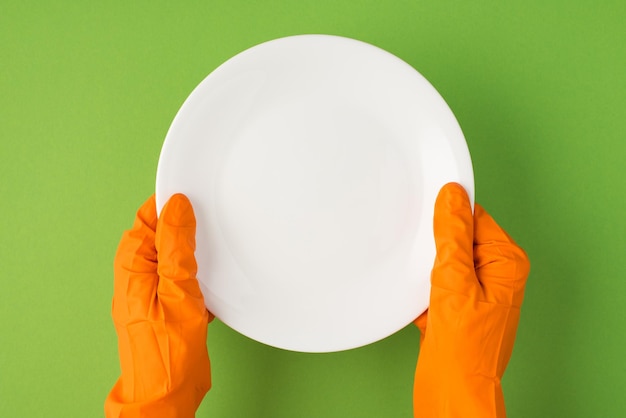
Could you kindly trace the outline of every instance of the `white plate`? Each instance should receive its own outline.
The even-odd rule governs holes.
[[[432,227],[433,204],[440,187],[451,180],[463,184],[473,198],[473,177],[470,157],[461,129],[448,106],[428,81],[406,63],[377,47],[347,38],[322,35],[300,35],[267,42],[240,53],[212,72],[191,94],[174,119],[163,146],[157,172],[156,193],[158,210],[174,192],[188,195],[196,211],[198,276],[208,309],[229,326],[252,339],[283,349],[308,352],[329,352],[354,348],[380,340],[403,328],[428,307],[429,277],[435,254]]]

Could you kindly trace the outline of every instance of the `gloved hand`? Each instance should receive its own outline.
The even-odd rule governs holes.
[[[105,413],[108,418],[146,417],[155,418],[193,418],[198,406],[211,385],[210,366],[206,343],[207,325],[212,317],[206,309],[196,277],[197,267],[194,254],[196,225],[192,207],[186,196],[177,194],[168,201],[157,220],[154,195],[138,210],[134,227],[123,235],[114,263],[114,292],[112,314],[118,337],[121,375],[105,401]]]
[[[501,379],[512,353],[529,266],[527,255],[496,223],[478,203],[473,216],[466,192],[460,185],[452,183],[442,187],[435,205],[434,230],[437,253],[431,277],[431,293],[429,310],[415,321],[421,332],[421,343],[414,384],[414,417],[419,418],[502,418],[506,416]]]

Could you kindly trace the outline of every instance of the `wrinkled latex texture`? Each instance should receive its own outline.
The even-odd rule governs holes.
[[[133,228],[123,234],[114,262],[114,290],[112,314],[118,338],[121,374],[105,401],[105,414],[107,418],[181,418],[194,417],[197,408],[211,385],[210,365],[206,342],[208,322],[213,318],[206,309],[196,277],[197,266],[194,254],[196,223],[194,213],[189,200],[183,195],[177,194],[168,201],[157,219],[154,195],[138,211]]]
[[[459,184],[451,183],[442,188],[435,203],[434,228],[437,254],[431,277],[431,292],[429,309],[414,322],[421,330],[419,354],[414,383],[414,417],[422,418],[502,418],[506,416],[501,379],[511,356],[519,319],[526,281],[530,266],[525,252],[516,244],[481,206],[476,203],[473,215],[467,193]]]

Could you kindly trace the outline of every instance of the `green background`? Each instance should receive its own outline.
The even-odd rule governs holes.
[[[626,3],[620,0],[599,2],[530,0],[502,2],[293,0],[253,1],[1,1],[0,13],[0,417],[101,417],[104,399],[119,373],[115,335],[110,316],[113,256],[122,231],[131,225],[137,207],[153,192],[156,164],[167,128],[187,95],[215,67],[243,49],[273,38],[302,33],[326,33],[356,38],[386,49],[410,63],[431,81],[455,112],[467,138],[475,168],[477,198],[528,252],[532,265],[516,347],[504,381],[509,417],[626,417],[626,266],[625,175],[626,85]],[[281,351],[253,342],[216,321],[208,329],[214,386],[203,402],[197,417],[309,418],[346,417],[411,417],[412,374],[418,351],[418,331],[411,326],[381,342],[353,351],[319,355]]]

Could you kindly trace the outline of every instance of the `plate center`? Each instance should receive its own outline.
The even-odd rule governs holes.
[[[291,103],[287,106],[273,105],[262,106],[263,111],[251,116],[235,139],[219,171],[216,194],[218,223],[224,239],[247,278],[264,287],[275,286],[278,290],[292,287],[299,292],[310,292],[316,288],[327,288],[329,281],[342,276],[341,287],[376,280],[374,267],[395,251],[398,245],[409,244],[411,231],[407,229],[410,201],[417,192],[406,161],[393,139],[393,132],[379,120],[363,110],[342,108],[326,101],[308,99]]]

